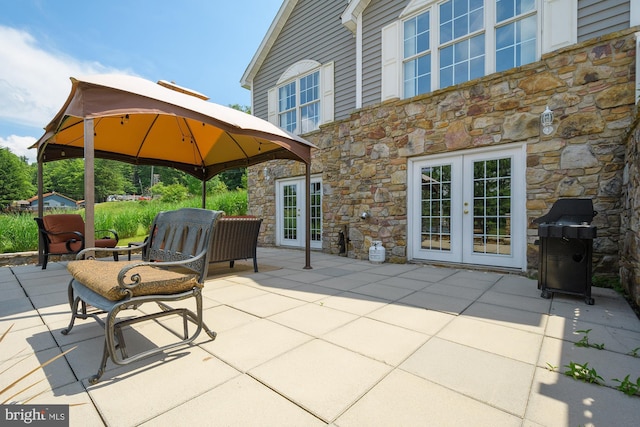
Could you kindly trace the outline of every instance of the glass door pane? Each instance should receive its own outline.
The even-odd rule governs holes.
[[[297,184],[288,184],[283,186],[282,206],[283,220],[282,235],[284,240],[298,240],[298,217],[299,213],[298,204],[298,188]]]
[[[473,162],[473,186],[474,190],[473,201],[473,253],[510,255],[511,251],[511,158],[501,158],[503,159],[482,160]]]
[[[320,182],[311,182],[311,201],[310,205],[311,211],[311,242],[320,243],[322,239],[322,186]]]
[[[421,249],[441,251],[451,251],[451,165],[449,164],[421,168]]]

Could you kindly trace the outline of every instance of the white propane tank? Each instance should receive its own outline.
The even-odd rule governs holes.
[[[369,253],[369,261],[375,263],[383,263],[385,260],[385,256],[386,250],[382,245],[382,241],[372,241],[372,245],[370,246]]]

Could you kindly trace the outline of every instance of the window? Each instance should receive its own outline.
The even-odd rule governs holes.
[[[333,62],[323,65],[311,60],[305,60],[297,63],[288,68],[279,79],[277,86],[269,90],[268,96],[269,112],[269,121],[292,133],[301,134],[318,129],[319,125],[333,120]]]
[[[536,55],[536,45],[537,25],[535,11],[535,0],[496,0],[496,71],[502,71],[535,61]]]
[[[430,43],[429,12],[425,12],[404,22],[404,73],[404,89],[405,97],[411,97],[423,93],[431,92],[431,62]]]
[[[439,5],[439,26],[440,48],[439,52],[440,70],[440,82],[439,87],[445,87],[465,82],[469,80],[483,76],[485,67],[485,37],[483,32],[484,26],[484,0],[450,0]]]
[[[294,133],[304,133],[309,132],[318,128],[320,122],[319,71],[310,74],[278,88],[278,104],[279,126],[288,131]]]
[[[319,70],[313,73],[300,79],[300,111],[301,133],[305,133],[317,129],[320,121],[320,113],[319,108],[320,104],[319,91]]]
[[[406,18],[383,28],[382,96],[383,100],[401,96],[407,98],[481,77],[488,73],[502,71],[532,62],[539,58],[540,30],[538,22],[537,0],[449,0],[438,3],[434,0],[413,0],[405,10]],[[394,55],[399,46],[402,50]]]
[[[297,126],[296,101],[296,81],[289,84],[278,88],[279,108],[279,126],[288,131],[294,132]]]

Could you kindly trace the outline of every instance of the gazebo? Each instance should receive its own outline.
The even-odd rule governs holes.
[[[125,75],[96,75],[72,79],[72,89],[62,108],[45,128],[45,133],[32,147],[38,149],[38,196],[43,197],[42,163],[68,158],[85,158],[85,181],[84,185],[87,247],[92,246],[94,231],[94,159],[99,158],[116,160],[138,165],[167,166],[181,170],[201,180],[203,184],[202,202],[204,207],[206,181],[222,171],[233,168],[244,167],[275,159],[289,159],[306,163],[306,204],[310,203],[310,169],[313,144],[264,120],[237,110],[209,102],[205,96],[191,90],[163,81],[156,83],[137,77]],[[306,255],[305,268],[310,268],[310,209],[307,205],[306,226]]]

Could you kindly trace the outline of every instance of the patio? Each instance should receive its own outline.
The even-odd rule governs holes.
[[[585,305],[583,298],[556,295],[550,300],[541,299],[535,281],[515,275],[408,264],[381,264],[312,252],[312,270],[304,270],[304,251],[258,248],[259,273],[254,273],[251,263],[236,263],[236,273],[222,266],[209,277],[204,288],[205,320],[219,335],[213,342],[203,332],[195,345],[121,368],[110,363],[100,383],[90,387],[86,379],[96,371],[102,349],[102,331],[95,321],[80,321],[67,337],[60,333],[70,320],[66,289],[69,279],[64,263],[51,261],[46,271],[34,265],[0,268],[0,334],[15,324],[0,346],[0,371],[20,352],[31,355],[0,376],[0,388],[59,353],[78,345],[73,351],[32,375],[26,383],[45,380],[15,399],[23,399],[47,388],[29,404],[71,404],[70,426],[203,425],[240,426],[408,426],[425,425],[528,426],[635,425],[640,417],[640,397],[629,397],[614,388],[628,373],[633,382],[640,376],[640,357],[633,357],[640,346],[640,321],[622,296],[609,289],[593,288],[594,306]],[[563,375],[569,362],[588,363],[603,379],[604,385],[586,384]],[[141,325],[137,343],[162,342],[166,330],[156,323]],[[605,344],[604,350],[573,345],[586,337],[591,344]]]

